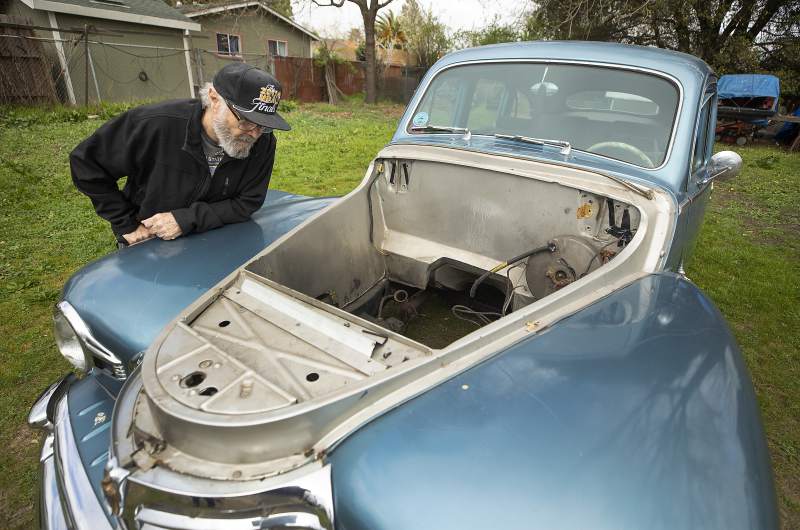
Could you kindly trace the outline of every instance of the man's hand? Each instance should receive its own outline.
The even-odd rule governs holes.
[[[156,214],[149,218],[142,221],[142,224],[148,229],[150,233],[164,240],[171,240],[179,237],[182,233],[181,229],[171,212]]]
[[[131,245],[150,239],[154,236],[148,228],[142,224],[140,224],[135,231],[131,232],[127,234],[123,234],[123,238],[126,240],[129,245]]]

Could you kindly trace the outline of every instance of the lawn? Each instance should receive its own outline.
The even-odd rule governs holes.
[[[55,351],[51,329],[51,309],[66,278],[86,263],[115,249],[107,225],[96,217],[88,200],[74,190],[69,175],[67,154],[82,139],[122,107],[104,109],[98,118],[90,118],[85,111],[60,110],[53,112],[0,109],[0,337],[0,437],[0,528],[31,528],[35,517],[33,506],[39,437],[24,424],[29,407],[40,391],[70,368]],[[800,292],[800,175],[800,155],[764,147],[740,149],[746,165],[740,177],[717,185],[688,275],[714,299],[732,326],[745,355],[758,394],[772,454],[784,528],[800,528]],[[369,108],[351,101],[337,108],[324,104],[303,105],[286,115],[295,129],[279,136],[278,157],[272,181],[272,188],[310,195],[344,194],[359,182],[371,157],[389,140],[402,107],[384,104]]]

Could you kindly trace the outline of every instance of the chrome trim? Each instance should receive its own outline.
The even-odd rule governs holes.
[[[201,501],[209,506],[217,506],[222,516],[224,506],[234,506],[246,522],[254,516],[254,512],[246,512],[246,507],[261,509],[275,503],[276,496],[294,499],[290,506],[284,505],[284,515],[292,513],[309,513],[319,520],[320,528],[327,530],[334,527],[334,511],[331,466],[319,461],[311,462],[300,468],[269,478],[253,480],[213,480],[176,472],[164,464],[145,470],[133,465],[134,454],[141,449],[134,439],[131,424],[137,399],[143,388],[139,370],[133,372],[120,391],[111,420],[111,455],[106,465],[105,493],[111,496],[110,502],[119,504],[119,512],[115,519],[130,530],[141,527],[155,529],[160,527],[141,525],[140,516],[147,517],[161,512],[155,507],[167,507],[172,512],[164,515],[188,517],[195,515],[207,517],[209,513],[197,513],[196,502]],[[223,527],[218,520],[211,519],[208,526],[198,528],[236,528],[232,521],[239,522],[231,511]],[[178,528],[196,529],[196,526],[168,526],[172,530]],[[271,515],[280,515],[279,507],[271,511]],[[151,525],[158,521],[149,519],[145,522]]]
[[[226,530],[280,529],[317,530],[327,530],[321,523],[318,517],[308,513],[294,512],[252,517],[244,519],[200,518],[154,510],[149,508],[141,508],[136,515],[136,520],[142,530],[218,530],[222,528]]]
[[[67,530],[68,526],[60,503],[53,450],[54,434],[48,434],[43,443],[40,459],[40,477],[38,505],[39,528],[43,530]]]
[[[646,73],[664,78],[672,82],[677,86],[679,94],[678,103],[675,113],[675,117],[668,147],[662,164],[658,167],[648,168],[595,153],[590,154],[637,168],[646,171],[656,171],[665,167],[669,162],[674,144],[675,137],[680,124],[681,113],[683,109],[684,93],[684,88],[679,79],[668,73],[647,68],[612,63],[558,59],[482,59],[463,61],[458,62],[442,67],[431,76],[424,86],[418,86],[415,92],[415,97],[419,93],[419,100],[413,112],[408,113],[409,117],[402,125],[402,130],[410,135],[409,124],[418,110],[424,96],[433,80],[443,72],[453,67],[476,64],[491,63],[539,63],[595,66]],[[499,156],[506,156],[502,153],[492,152],[492,154]],[[588,152],[583,150],[576,149],[583,152]]]
[[[51,432],[53,431],[53,424],[48,415],[48,406],[51,399],[58,389],[64,380],[64,378],[54,383],[42,393],[33,405],[30,410],[27,421],[30,427]]]
[[[689,165],[687,169],[687,181],[685,190],[688,194],[690,182],[696,173],[693,168],[695,159],[696,146],[698,139],[697,134],[703,107],[713,99],[717,95],[716,88],[716,82],[712,83],[706,82],[699,104],[697,113],[695,119],[694,129],[692,133],[691,151],[689,159]],[[711,114],[715,109],[709,106],[709,125],[710,123]],[[702,188],[707,182],[698,181],[698,188]],[[713,83],[713,90],[710,89]],[[701,167],[698,171],[702,169]]]
[[[58,404],[56,412],[54,463],[61,505],[70,528],[77,530],[112,530],[107,513],[95,494],[82,463],[74,436],[69,416],[68,401],[65,396]]]
[[[56,304],[56,308],[66,319],[75,332],[81,344],[85,350],[89,352],[91,356],[97,357],[111,365],[111,371],[114,378],[121,380],[126,379],[128,374],[124,362],[115,354],[94,337],[89,327],[74,308],[68,301],[62,300]],[[87,366],[87,370],[91,367]]]

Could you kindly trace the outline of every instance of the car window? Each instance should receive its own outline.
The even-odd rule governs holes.
[[[695,173],[707,164],[709,156],[709,130],[708,132],[711,104],[712,99],[708,98],[701,109],[696,131],[692,162],[692,173]]]
[[[625,92],[609,91],[582,91],[571,95],[567,98],[566,103],[568,107],[578,110],[604,110],[618,112],[624,112],[637,115],[648,116],[656,116],[659,111],[659,106],[649,98],[638,95]]]
[[[456,111],[456,105],[458,97],[458,87],[456,79],[447,79],[437,85],[433,91],[427,106],[427,111],[429,123],[434,124],[445,124],[449,122]]]
[[[648,168],[658,167],[664,162],[668,151],[678,106],[679,90],[674,83],[661,76],[618,68],[581,65],[525,62],[521,63],[478,63],[449,68],[439,73],[427,87],[409,125],[411,134],[427,134],[421,130],[411,131],[412,126],[432,125],[469,128],[473,135],[508,134],[567,141],[574,148]]]
[[[502,81],[482,78],[477,80],[473,92],[472,102],[467,123],[467,127],[472,131],[478,133],[485,132],[490,134],[494,131],[500,108],[502,98],[506,90],[504,83]]]
[[[512,118],[521,119],[533,119],[534,116],[532,104],[528,94],[521,91],[515,91],[513,97],[509,114]]]

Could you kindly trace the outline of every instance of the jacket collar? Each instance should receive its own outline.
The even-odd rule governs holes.
[[[202,128],[202,119],[204,110],[199,99],[193,102],[194,107],[191,115],[187,123],[185,139],[182,149],[190,154],[202,162],[205,162],[205,157],[203,153],[202,146],[201,132]]]

